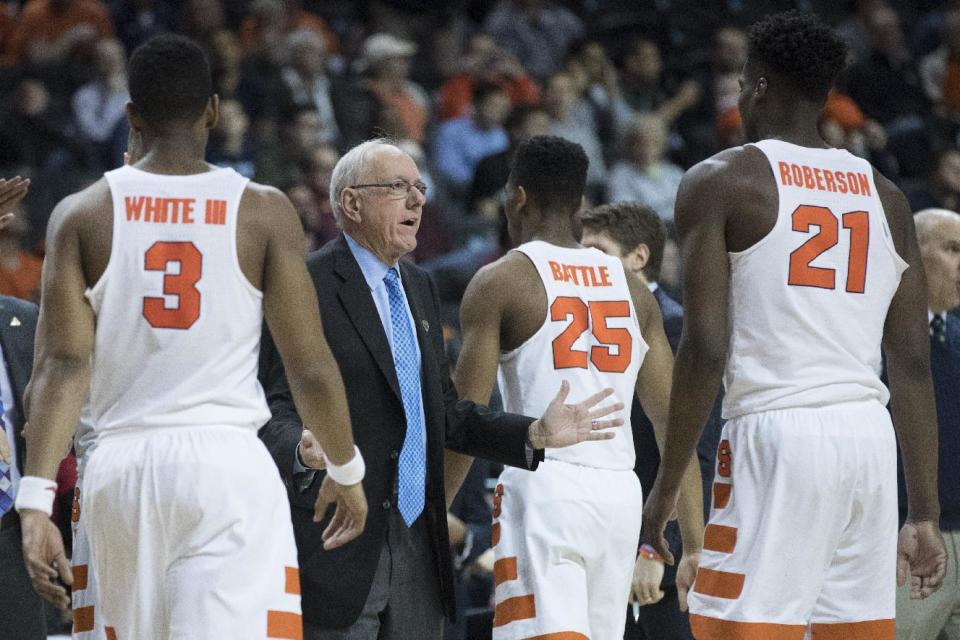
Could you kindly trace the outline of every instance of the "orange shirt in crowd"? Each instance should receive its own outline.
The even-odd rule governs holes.
[[[322,18],[304,10],[299,10],[288,27],[287,33],[291,33],[300,30],[311,30],[316,32],[323,38],[327,54],[336,54],[339,50],[339,40],[337,34],[333,32]],[[256,16],[248,16],[241,22],[238,33],[240,43],[245,51],[255,50],[259,44],[259,33],[260,25]]]
[[[39,302],[42,267],[42,260],[28,252],[19,252],[19,262],[16,268],[9,270],[6,265],[0,264],[0,294],[35,302]]]
[[[438,117],[443,120],[451,119],[468,115],[470,106],[472,102],[475,83],[473,75],[467,73],[460,73],[451,77],[440,87],[439,94]],[[512,106],[534,106],[540,103],[540,92],[535,82],[527,76],[518,77],[506,78],[499,82],[509,97]]]
[[[99,0],[72,0],[65,11],[54,11],[49,0],[30,0],[24,7],[14,26],[7,50],[7,57],[11,63],[23,62],[29,42],[39,41],[55,43],[72,28],[82,24],[88,24],[93,28],[99,39],[113,35],[113,28],[108,8]]]
[[[426,107],[409,91],[403,88],[394,88],[372,80],[370,87],[383,107],[390,110],[402,129],[399,133],[403,137],[414,141],[420,144],[424,142],[429,115]]]

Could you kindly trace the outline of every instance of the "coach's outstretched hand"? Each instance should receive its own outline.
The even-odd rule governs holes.
[[[569,382],[564,380],[558,393],[548,406],[542,417],[532,423],[529,428],[529,440],[532,446],[538,449],[567,447],[584,441],[605,440],[615,437],[615,433],[602,431],[621,426],[624,422],[622,418],[603,420],[599,419],[624,409],[623,403],[617,403],[594,409],[597,404],[614,393],[613,389],[608,388],[589,397],[581,403],[573,405],[564,404],[570,390]]]
[[[897,550],[897,585],[902,586],[909,577],[911,599],[923,599],[928,597],[940,587],[946,570],[947,555],[944,541],[937,522],[929,520],[906,522],[900,531]]]
[[[34,588],[41,597],[63,610],[70,609],[70,598],[66,588],[74,583],[69,562],[66,557],[62,537],[59,531],[48,515],[39,510],[25,509],[20,512],[22,536],[22,545],[25,564]]]
[[[361,482],[351,485],[339,485],[328,475],[323,480],[315,506],[314,522],[320,522],[324,516],[330,502],[336,502],[337,506],[333,518],[321,534],[325,549],[329,551],[345,544],[356,538],[363,532],[368,511],[368,506]]]

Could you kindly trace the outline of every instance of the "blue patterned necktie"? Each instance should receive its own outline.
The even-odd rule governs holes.
[[[396,268],[391,268],[384,278],[387,288],[390,307],[390,318],[392,330],[392,351],[407,425],[405,437],[399,457],[398,482],[398,509],[406,524],[410,527],[423,511],[425,496],[425,471],[426,461],[423,424],[421,406],[420,364],[417,355],[415,338],[407,312],[406,301],[399,280],[399,275]]]
[[[0,517],[6,514],[12,507],[14,503],[14,495],[11,470],[10,466],[7,462],[0,460]],[[0,437],[7,438],[6,429],[6,423],[2,417],[5,412],[4,404],[0,400]]]

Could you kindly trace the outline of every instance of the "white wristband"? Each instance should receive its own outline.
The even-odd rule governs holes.
[[[352,459],[343,465],[335,465],[327,458],[327,473],[338,484],[347,486],[356,484],[362,481],[365,475],[365,463],[358,447],[354,444],[354,455]]]
[[[57,483],[47,478],[32,476],[22,476],[19,483],[15,500],[15,508],[19,512],[25,509],[32,509],[41,511],[50,516],[52,512],[53,503],[56,495]]]

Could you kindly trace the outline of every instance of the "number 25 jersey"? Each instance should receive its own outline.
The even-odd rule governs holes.
[[[779,204],[776,223],[768,235],[746,251],[729,253],[730,269],[729,319],[730,333],[725,375],[724,419],[774,409],[818,406],[874,399],[886,405],[890,394],[880,379],[882,335],[888,309],[907,265],[896,252],[874,180],[872,165],[844,150],[807,148],[776,140],[763,140],[755,145],[768,159],[778,191]]]
[[[99,281],[86,294],[97,318],[90,403],[92,425],[98,434],[127,429],[214,425],[258,429],[270,416],[257,376],[262,319],[262,293],[249,282],[241,270],[237,253],[237,223],[239,203],[248,181],[229,168],[191,175],[159,175],[126,166],[105,174],[113,202],[113,235],[109,263]]]
[[[567,403],[576,403],[608,387],[614,389],[614,394],[600,403],[600,407],[620,401],[626,407],[620,415],[625,423],[611,440],[578,443],[568,448],[546,450],[544,457],[595,468],[629,470],[634,469],[635,453],[630,421],[630,412],[638,373],[648,346],[641,335],[628,284],[620,261],[592,248],[561,248],[539,240],[515,248],[532,262],[541,278],[547,297],[547,316],[537,332],[518,348],[501,354],[498,378],[505,409],[510,412],[540,417],[566,380],[571,384]]]

